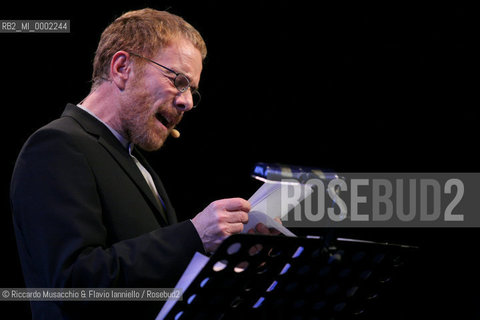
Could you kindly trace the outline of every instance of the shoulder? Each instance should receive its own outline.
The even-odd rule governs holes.
[[[98,143],[98,137],[86,131],[78,120],[73,117],[67,116],[62,116],[35,131],[26,141],[19,152],[15,166],[16,171],[23,167],[47,168],[62,167],[67,167],[78,161],[85,162],[86,156],[90,154],[95,154]]]
[[[55,144],[62,148],[66,146],[81,148],[87,146],[93,142],[97,141],[99,137],[108,134],[107,129],[103,124],[85,111],[78,107],[72,104],[67,104],[66,108],[61,117],[51,122],[34,132],[27,140],[22,149],[24,149],[36,146],[50,146],[55,147]]]
[[[46,148],[53,152],[57,151],[60,152],[67,146],[73,148],[77,145],[79,140],[88,138],[88,135],[74,119],[66,117],[63,117],[53,121],[34,132],[26,141],[21,151],[21,154],[28,151],[37,151]]]

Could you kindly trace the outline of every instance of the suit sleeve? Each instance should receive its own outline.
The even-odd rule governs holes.
[[[11,185],[11,202],[14,215],[14,227],[27,285],[39,287],[173,287],[195,251],[203,251],[202,243],[192,223],[188,221],[157,229],[149,233],[107,246],[106,241],[108,231],[102,222],[102,211],[94,175],[87,160],[70,137],[61,131],[52,129],[42,129],[32,136],[22,150],[16,164]]]

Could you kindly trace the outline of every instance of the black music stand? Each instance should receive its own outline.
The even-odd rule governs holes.
[[[277,236],[238,234],[227,238],[183,294],[183,300],[177,302],[164,319],[170,320],[261,319],[361,319],[371,305],[395,277],[415,250],[415,247],[377,243],[362,240],[338,239],[332,240]]]

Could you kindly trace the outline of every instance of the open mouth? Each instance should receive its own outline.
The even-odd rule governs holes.
[[[173,122],[163,116],[161,113],[157,112],[155,115],[156,119],[160,122],[167,128],[169,128],[173,126]]]

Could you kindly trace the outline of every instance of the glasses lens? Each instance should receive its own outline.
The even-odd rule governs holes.
[[[200,93],[196,90],[192,92],[193,106],[193,108],[197,107],[201,99],[201,97]]]
[[[181,92],[185,92],[188,88],[189,86],[189,82],[188,78],[184,75],[182,74],[178,74],[175,79],[174,85],[175,85],[177,89]]]

